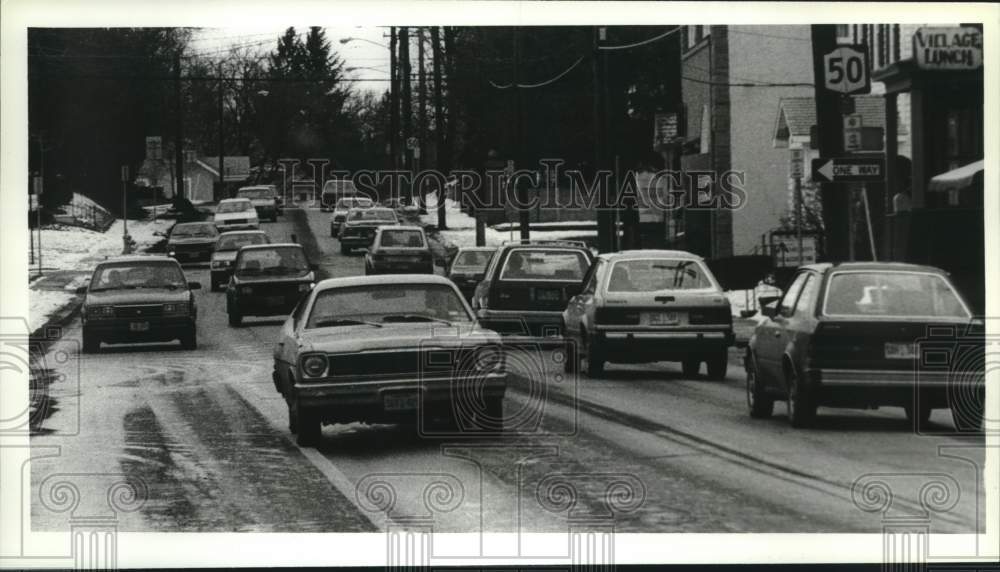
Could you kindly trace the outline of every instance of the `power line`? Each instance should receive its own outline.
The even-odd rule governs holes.
[[[547,86],[557,81],[569,73],[579,65],[587,56],[581,56],[572,64],[562,72],[550,79],[545,81],[533,84],[517,84],[516,87],[524,89],[529,89]],[[500,85],[497,84],[491,80],[488,80],[491,86],[498,89],[508,89],[512,87],[515,87],[514,84]]]
[[[681,27],[676,27],[664,33],[654,37],[634,43],[614,46],[599,46],[598,50],[606,51],[625,50],[635,48],[661,40],[679,31]]]

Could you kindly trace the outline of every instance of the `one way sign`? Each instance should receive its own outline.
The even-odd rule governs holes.
[[[812,160],[812,179],[816,182],[872,182],[883,181],[885,177],[885,163],[884,156],[879,154],[871,154],[869,155],[857,155],[846,157],[820,158]]]

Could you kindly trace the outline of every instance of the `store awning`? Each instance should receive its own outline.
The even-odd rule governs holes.
[[[928,191],[937,192],[957,191],[969,188],[977,188],[981,189],[983,185],[983,178],[984,160],[980,160],[961,167],[932,177],[928,186]]]

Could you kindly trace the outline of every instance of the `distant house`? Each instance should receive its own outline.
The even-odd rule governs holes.
[[[218,157],[195,157],[192,152],[185,155],[185,178],[184,182],[185,196],[193,202],[210,202],[222,197],[215,197],[215,187],[219,177],[219,164]],[[174,194],[174,187],[172,163],[161,160],[152,160],[146,159],[139,171],[139,177],[143,179],[151,186],[163,187],[165,197],[172,198]],[[248,156],[227,156],[224,160],[224,183],[237,184],[246,181],[250,175],[250,161]]]

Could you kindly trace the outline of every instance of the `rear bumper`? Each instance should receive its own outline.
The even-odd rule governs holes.
[[[482,327],[493,330],[505,336],[505,342],[521,340],[528,342],[558,343],[562,345],[564,335],[562,313],[558,311],[517,311],[482,309],[477,312]]]
[[[375,274],[434,274],[434,268],[433,263],[372,263],[370,271]]]
[[[353,247],[370,247],[373,241],[374,236],[369,237],[365,236],[352,235],[346,236],[341,231],[340,241],[342,245]]]
[[[807,373],[811,382],[822,387],[890,388],[910,388],[914,387],[945,388],[955,382],[950,374],[946,372],[906,370],[864,370],[842,369],[810,369]]]
[[[638,329],[598,327],[594,333],[595,341],[599,342],[603,353],[614,362],[615,358],[639,361],[665,361],[682,360],[693,355],[723,350],[735,344],[734,332],[724,329],[696,329],[674,330]]]
[[[948,407],[956,392],[965,395],[972,395],[975,391],[984,396],[985,385],[980,382],[977,387],[967,387],[968,380],[955,378],[946,372],[935,372],[907,370],[858,370],[836,369],[812,369],[806,371],[819,404],[836,407],[865,407],[885,405],[894,406],[907,406],[918,402],[934,408]]]

